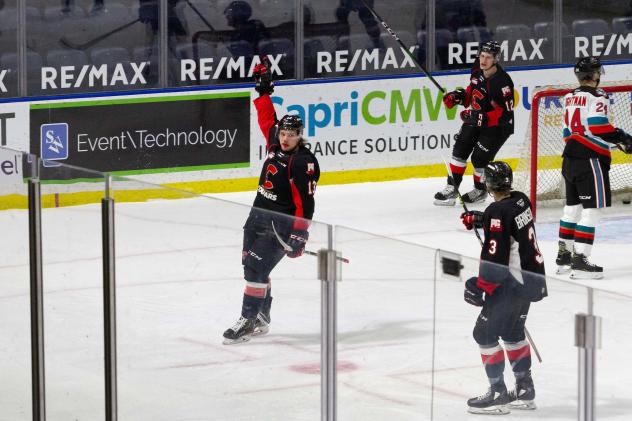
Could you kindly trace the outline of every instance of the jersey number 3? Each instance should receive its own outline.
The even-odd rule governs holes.
[[[273,175],[277,174],[278,170],[273,164],[268,164],[268,168],[267,166],[265,181],[263,185],[264,189],[270,190],[273,189],[273,184],[268,178],[269,174]]]

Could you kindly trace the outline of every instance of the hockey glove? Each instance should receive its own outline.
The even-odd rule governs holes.
[[[483,306],[484,300],[483,293],[485,292],[476,285],[477,281],[477,277],[471,277],[466,281],[465,285],[464,296],[464,300],[469,304],[479,307]]]
[[[487,126],[487,116],[484,112],[473,110],[468,110],[461,111],[460,116],[463,122],[463,124],[483,128]]]
[[[622,140],[618,143],[617,142],[617,147],[627,154],[632,154],[632,136],[620,129],[617,129]]]
[[[290,235],[287,243],[292,249],[292,251],[287,251],[288,257],[293,258],[299,257],[303,254],[305,247],[307,241],[309,236],[309,232],[305,230],[293,230]]]
[[[269,66],[269,60],[265,56],[261,63],[256,65],[253,71],[253,75],[255,80],[255,89],[259,94],[261,96],[265,94],[272,94],[274,90],[274,83],[272,79],[272,75]]]
[[[465,103],[466,95],[466,91],[460,87],[459,89],[447,93],[443,98],[443,102],[449,110],[456,105],[462,105]]]
[[[461,217],[463,223],[467,230],[471,230],[474,228],[483,228],[483,212],[477,211],[468,211],[462,213],[460,217]]]

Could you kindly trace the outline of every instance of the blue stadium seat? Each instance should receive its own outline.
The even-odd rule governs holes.
[[[525,40],[531,38],[532,36],[531,28],[524,24],[508,24],[506,25],[498,25],[496,28],[495,39],[500,42],[506,40],[510,41],[521,40]]]
[[[258,46],[260,54],[265,55],[269,54],[271,55],[280,54],[284,54],[288,57],[294,57],[294,43],[290,39],[284,38],[272,38],[272,39],[260,41]]]
[[[127,49],[120,47],[103,47],[93,49],[90,54],[93,64],[98,66],[104,64],[111,65],[115,65],[119,63],[130,63],[130,55]]]
[[[348,35],[344,35],[339,37],[337,46],[337,50],[341,50],[354,51],[360,49],[366,49],[370,50],[376,47],[373,41],[369,35],[365,33],[360,33],[358,34]]]
[[[538,22],[534,24],[534,29],[533,33],[536,38],[542,38],[553,39],[555,32],[556,26],[554,22]],[[568,27],[565,23],[562,23],[562,35],[565,36],[570,35]]]
[[[48,66],[53,67],[58,69],[64,66],[75,66],[75,68],[79,68],[85,65],[89,64],[89,60],[86,54],[82,51],[65,49],[66,50],[52,50],[47,53],[47,57],[46,62]]]
[[[632,31],[632,17],[618,17],[612,19],[612,29],[614,33],[619,34],[626,34]]]
[[[606,21],[602,19],[581,19],[573,21],[572,26],[573,34],[576,36],[592,37],[594,35],[608,34],[611,33],[610,29]]]
[[[457,30],[457,39],[459,43],[474,42],[482,43],[488,41],[492,39],[491,34],[488,28],[482,27],[471,26],[469,27],[462,27]]]
[[[406,31],[396,31],[398,36],[404,44],[410,47],[417,43],[414,36],[410,32]],[[400,49],[399,43],[388,33],[383,33],[379,35],[381,40],[381,45],[388,46],[395,46]]]
[[[176,46],[175,50],[175,54],[177,59],[195,59],[213,57],[215,54],[215,49],[213,45],[209,43],[200,41],[197,44],[197,58],[195,55],[195,44],[191,43],[180,44]]]

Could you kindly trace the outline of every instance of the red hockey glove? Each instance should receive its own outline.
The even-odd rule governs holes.
[[[464,124],[479,127],[487,127],[487,117],[485,113],[480,111],[468,110],[461,111],[460,116]]]
[[[288,257],[293,258],[298,257],[302,255],[307,241],[309,236],[309,232],[305,230],[293,230],[290,235],[287,243],[292,249],[292,251],[287,251]]]
[[[483,228],[483,213],[479,211],[468,211],[462,213],[460,217],[463,223],[467,230],[471,230],[474,228]]]
[[[261,63],[256,65],[253,70],[253,74],[255,82],[255,89],[259,94],[260,96],[266,94],[272,94],[274,90],[274,83],[272,79],[272,75],[269,66],[269,61],[267,57],[263,57]]]
[[[484,301],[483,290],[476,285],[477,281],[477,277],[471,277],[466,281],[465,285],[464,296],[464,300],[469,304],[479,307],[483,306]]]
[[[451,109],[456,105],[462,105],[465,103],[466,95],[466,91],[460,87],[459,89],[447,93],[443,98],[443,102],[447,108]]]

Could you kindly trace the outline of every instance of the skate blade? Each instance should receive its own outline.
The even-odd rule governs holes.
[[[251,336],[255,337],[256,336],[262,336],[268,334],[269,330],[269,327],[267,326],[259,326],[261,327],[256,327]]]
[[[517,400],[508,404],[508,407],[513,410],[534,410],[538,408],[535,404],[534,400]]]
[[[455,199],[451,199],[443,200],[435,199],[434,201],[434,205],[437,206],[454,206],[456,202],[456,200]]]
[[[570,276],[571,279],[601,279],[604,277],[603,272],[588,272],[572,270]]]
[[[243,343],[248,341],[252,338],[251,337],[250,335],[245,335],[241,337],[236,339],[223,338],[223,344],[226,345],[231,345]]]
[[[505,415],[510,413],[510,410],[504,405],[494,405],[496,406],[491,406],[487,408],[483,408],[469,407],[468,405],[468,412],[473,414],[496,415]]]
[[[560,275],[569,273],[571,270],[570,265],[566,266],[567,265],[563,265],[561,266],[557,266],[556,274]]]

